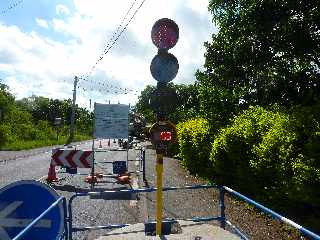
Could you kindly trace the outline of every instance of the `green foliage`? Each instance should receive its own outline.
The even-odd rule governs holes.
[[[283,1],[274,1],[264,0],[260,1],[244,0],[232,0],[228,1],[210,0],[209,9],[213,13],[213,18],[219,29],[218,33],[213,34],[211,42],[204,43],[206,49],[204,71],[196,73],[200,84],[200,95],[202,110],[206,117],[210,117],[210,120],[222,123],[250,105],[267,106],[276,103],[286,106],[291,106],[299,104],[304,106],[313,105],[320,101],[320,86],[319,81],[320,75],[319,71],[320,65],[320,40],[319,36],[320,20],[320,6],[318,0],[302,1],[297,0]]]
[[[60,143],[66,140],[69,133],[69,126],[65,124],[70,123],[71,107],[71,99],[65,100],[51,99],[42,97],[34,96],[15,101],[14,97],[9,93],[9,89],[4,85],[0,83],[0,108],[1,112],[0,139],[0,148],[5,149],[19,149],[36,147]],[[87,110],[82,108],[76,107],[76,126],[77,134],[85,138],[92,135],[93,116],[94,115]],[[54,126],[54,120],[57,116],[63,119],[64,125],[60,126]],[[59,131],[60,138],[57,142],[57,131]]]
[[[0,147],[2,146],[8,141],[10,132],[9,131],[7,127],[3,124],[0,124]]]
[[[297,108],[288,113],[276,107],[271,110],[267,110],[261,107],[251,107],[233,119],[230,125],[220,130],[213,143],[210,158],[213,166],[212,171],[213,177],[217,183],[232,186],[241,191],[255,197],[261,201],[275,203],[286,196],[287,202],[308,202],[320,207],[319,194],[317,189],[320,183],[320,164],[318,159],[320,152],[320,140],[319,136],[320,128],[320,117],[319,115],[320,105],[315,108],[303,107]],[[306,118],[307,113],[310,117]]]
[[[148,85],[141,93],[142,94],[138,97],[138,101],[135,106],[135,111],[140,114],[144,116],[147,122],[151,123],[155,122],[155,117],[149,103],[149,100],[151,96],[151,94],[155,89],[155,87],[153,86]]]
[[[177,98],[176,108],[172,110],[172,111],[168,113],[168,118],[171,122],[176,123],[192,118],[196,117],[198,114],[200,104],[199,101],[199,95],[198,88],[197,84],[189,84],[191,85],[169,83],[168,86],[176,92]],[[155,122],[156,118],[155,117],[154,111],[150,105],[149,100],[151,97],[152,93],[156,88],[156,87],[148,85],[141,93],[138,99],[138,101],[135,107],[135,111],[144,116],[149,123]]]
[[[177,126],[177,135],[180,149],[180,153],[181,163],[193,174],[198,175],[202,177],[206,177],[209,175],[211,164],[208,160],[210,152],[212,137],[208,121],[201,118],[193,119],[180,123]]]

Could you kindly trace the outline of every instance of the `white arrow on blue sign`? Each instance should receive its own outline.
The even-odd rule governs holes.
[[[52,205],[59,197],[55,190],[46,185],[36,181],[19,181],[8,185],[1,189],[0,190],[0,240],[11,240],[17,235],[36,218]],[[59,204],[54,208],[29,231],[22,239],[43,240],[43,239],[52,240],[56,240],[60,239],[64,228],[64,213],[62,204]]]

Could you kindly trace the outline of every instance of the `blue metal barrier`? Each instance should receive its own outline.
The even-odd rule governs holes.
[[[186,221],[201,222],[216,221],[220,222],[221,228],[225,229],[226,224],[242,239],[249,239],[242,231],[228,220],[225,215],[225,202],[224,204],[225,193],[227,192],[234,196],[239,198],[277,219],[291,226],[300,231],[303,235],[311,238],[312,239],[320,240],[320,236],[312,232],[292,221],[271,210],[226,186],[219,187],[215,185],[193,185],[195,186],[172,187],[164,187],[163,191],[189,190],[194,189],[212,189],[214,188],[219,190],[219,198],[220,216],[193,217],[195,218],[180,219]],[[12,240],[19,240],[50,211],[60,203],[63,202],[64,213],[65,217],[64,222],[64,232],[61,239],[72,240],[72,233],[74,232],[91,230],[120,228],[128,226],[131,224],[114,224],[98,226],[73,227],[72,204],[75,198],[89,196],[89,197],[111,199],[109,195],[117,196],[121,193],[127,195],[141,193],[148,193],[157,191],[157,188],[144,188],[140,189],[134,189],[111,191],[98,192],[78,193],[72,195],[67,205],[65,197],[61,197],[57,200],[45,211],[35,219]],[[171,219],[167,219],[166,222],[176,222],[176,220]]]
[[[27,232],[31,230],[31,228],[35,225],[49,212],[54,208],[61,202],[62,202],[64,210],[64,217],[65,215],[64,224],[64,232],[61,238],[61,240],[64,238],[66,240],[68,239],[68,233],[67,218],[66,201],[65,197],[60,197],[46,210],[36,218],[25,228],[16,236],[11,240],[18,240],[22,238]]]
[[[146,171],[145,156],[145,150],[143,147],[142,152],[142,167],[143,177],[143,181],[147,181],[146,176]]]
[[[300,231],[302,234],[313,239],[320,240],[320,236],[314,233],[298,224],[289,219],[288,219],[281,215],[267,208],[262,205],[243,195],[237,192],[232,189],[225,186],[221,187],[226,191],[235,196],[238,197],[248,203],[260,209],[264,212],[269,214],[273,217],[280,220],[280,221],[284,222],[289,225]]]
[[[141,189],[129,189],[113,191],[94,192],[82,193],[78,193],[72,196],[69,201],[68,206],[68,212],[69,216],[68,218],[69,240],[72,240],[72,233],[74,232],[90,230],[107,229],[119,228],[132,225],[130,224],[114,224],[98,226],[73,227],[72,216],[72,204],[75,198],[80,197],[88,196],[92,196],[96,199],[101,198],[101,199],[105,198],[108,199],[107,195],[117,194],[121,193],[126,194],[149,193],[157,191],[157,188],[145,188]],[[189,189],[203,189],[218,188],[214,185],[194,185],[196,186],[173,187],[164,187],[162,191],[188,190]],[[181,219],[181,220],[197,222],[204,222],[216,220],[222,222],[222,216],[208,216],[206,217],[198,217],[185,219]],[[165,220],[168,221],[175,221],[173,220]]]
[[[225,202],[224,204],[225,193],[227,192],[235,196],[240,198],[248,203],[253,205],[261,210],[299,230],[302,234],[313,239],[320,240],[320,236],[308,230],[294,222],[280,215],[258,203],[229,188],[225,186],[219,187],[215,185],[193,185],[195,186],[172,187],[164,187],[163,191],[189,190],[194,189],[210,189],[214,188],[219,190],[219,198],[220,216],[194,217],[195,218],[182,219],[180,220],[198,222],[219,221],[221,228],[225,229],[225,226],[228,225],[233,231],[236,234],[242,239],[247,240],[249,239],[242,231],[228,220],[225,215]],[[126,194],[148,193],[157,191],[157,188],[134,189],[111,191],[98,192],[78,193],[74,195],[70,198],[68,206],[69,220],[68,224],[69,234],[69,240],[72,240],[72,232],[81,231],[103,229],[109,229],[125,227],[131,224],[114,224],[102,226],[86,227],[73,227],[72,222],[72,203],[74,199],[78,197],[89,196],[94,196],[95,199],[100,197],[102,199],[110,199],[110,195],[117,196],[121,193]],[[173,221],[177,221],[175,220],[163,220],[168,222]]]

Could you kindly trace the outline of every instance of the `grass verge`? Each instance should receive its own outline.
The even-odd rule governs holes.
[[[5,144],[4,146],[0,148],[0,150],[14,151],[31,149],[36,148],[48,146],[57,145],[62,145],[66,143],[68,139],[68,136],[60,136],[58,140],[54,139],[41,140],[23,141],[16,141]],[[76,135],[74,141],[80,141],[87,140],[93,138],[90,136],[80,135]]]

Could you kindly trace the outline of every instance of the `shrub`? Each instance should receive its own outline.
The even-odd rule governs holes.
[[[189,170],[191,174],[198,175],[205,178],[210,175],[210,171],[211,165],[209,161],[209,157],[212,139],[209,123],[205,119],[197,118],[181,123],[177,125],[177,133],[180,151],[180,156],[182,164]]]
[[[210,158],[212,162],[215,179],[219,184],[226,184],[263,201],[274,202],[286,198],[288,202],[307,202],[320,206],[319,195],[317,187],[320,183],[320,165],[319,161],[320,151],[320,143],[319,110],[316,108],[297,108],[287,113],[276,108],[272,110],[267,110],[261,107],[252,107],[235,117],[229,126],[219,131],[212,146]]]
[[[0,147],[1,147],[8,141],[9,137],[10,131],[6,125],[2,124],[0,126]]]
[[[56,134],[54,132],[52,128],[48,122],[48,121],[39,120],[36,127],[38,131],[39,137],[41,139],[54,139],[56,138]]]

